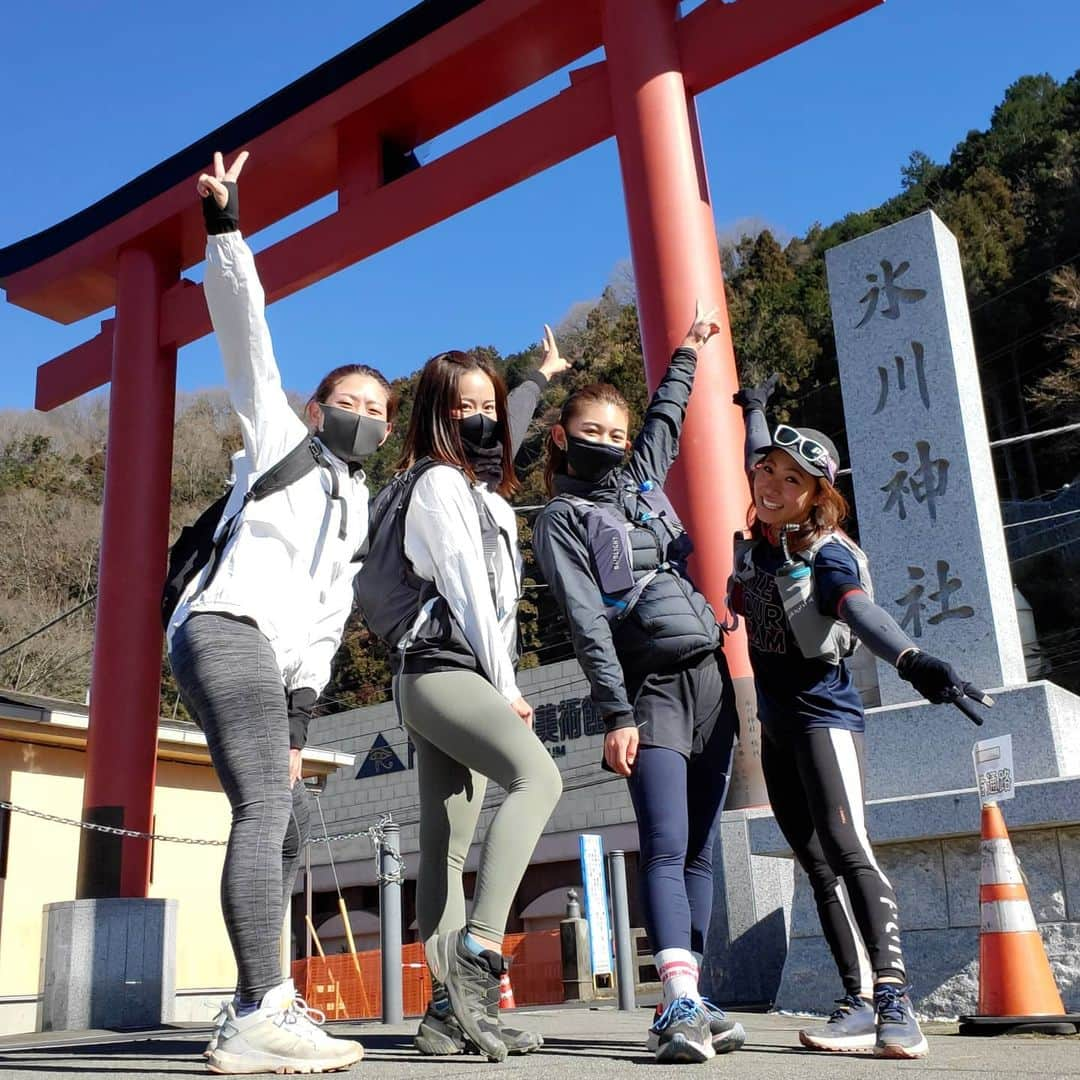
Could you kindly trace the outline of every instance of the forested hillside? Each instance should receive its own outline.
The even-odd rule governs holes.
[[[775,369],[783,375],[777,414],[831,432],[845,455],[842,411],[824,268],[824,251],[838,244],[931,207],[956,234],[963,258],[991,440],[1067,426],[1080,420],[1080,73],[1060,84],[1048,76],[1027,76],[1008,88],[986,131],[971,131],[945,162],[935,162],[916,149],[899,169],[899,192],[883,204],[782,242],[767,229],[721,245],[735,348],[742,379],[752,383]],[[95,594],[107,405],[99,398],[46,414],[0,413],[0,650]],[[570,389],[597,379],[616,383],[640,415],[646,399],[633,288],[625,281],[608,287],[596,304],[575,311],[559,331],[563,351],[579,362],[573,373],[548,389],[543,413],[518,461],[523,487],[517,500],[525,507],[541,499],[541,431]],[[1080,687],[1080,635],[1074,627],[1080,591],[1078,518],[1046,527],[1052,543],[1027,535],[1023,555],[1014,555],[1014,577],[1032,601],[1056,681]],[[223,392],[185,397],[178,403],[172,501],[174,533],[220,493],[239,434]],[[94,604],[88,604],[0,658],[0,686],[81,700],[89,683]],[[1005,446],[994,453],[1000,493],[1014,519],[1021,501],[1053,503],[1054,496],[1080,473],[1080,442],[1074,432]],[[330,711],[385,698],[390,680],[385,654],[359,626],[350,625],[322,706]],[[543,585],[531,577],[522,609],[522,635],[528,665],[569,656],[564,626],[545,600]],[[404,405],[396,433],[369,464],[373,488],[392,474],[411,405],[415,376],[398,381]],[[505,357],[483,346],[513,385],[539,359],[536,345]],[[170,716],[176,707],[175,689],[165,665],[161,712]],[[527,554],[531,514],[522,514],[521,531]],[[326,357],[326,367],[352,358]]]

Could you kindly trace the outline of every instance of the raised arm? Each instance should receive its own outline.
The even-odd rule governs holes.
[[[779,382],[779,373],[773,373],[762,385],[741,389],[733,396],[733,403],[742,408],[745,430],[744,458],[745,468],[748,474],[755,463],[771,442],[765,411],[769,401]]]
[[[638,480],[650,480],[662,486],[678,454],[680,436],[695,376],[699,350],[719,331],[719,309],[704,311],[698,300],[692,325],[683,341],[673,354],[668,369],[652,397],[634,444],[630,467]]]
[[[512,458],[516,456],[527,436],[528,430],[544,391],[551,380],[569,369],[572,365],[559,352],[555,338],[550,326],[544,324],[543,359],[539,367],[528,374],[523,381],[509,393],[507,403]]]
[[[255,267],[254,256],[239,231],[238,180],[248,155],[243,151],[227,171],[220,153],[215,154],[213,174],[203,173],[197,182],[208,233],[204,292],[222,357],[228,392],[240,422],[244,445],[254,471],[261,471],[282,458],[308,433],[306,427],[293,411],[282,388],[265,313],[265,295]]]

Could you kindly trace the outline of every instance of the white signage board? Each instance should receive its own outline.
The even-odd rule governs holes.
[[[602,837],[595,834],[581,834],[579,838],[586,920],[588,925],[593,975],[610,975],[612,971],[612,946]]]
[[[1015,798],[1013,755],[1011,733],[1003,736],[979,741],[973,745],[973,758],[981,804],[995,802]]]

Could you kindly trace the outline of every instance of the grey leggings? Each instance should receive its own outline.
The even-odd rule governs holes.
[[[243,1002],[254,1002],[282,981],[280,944],[284,914],[309,832],[310,799],[304,784],[297,782],[290,793],[288,779],[289,743],[287,710],[282,677],[268,640],[256,626],[216,613],[191,615],[174,633],[169,655],[182,700],[205,734],[213,764],[232,809],[232,823],[221,881],[221,907],[238,969],[237,995]]]
[[[507,792],[488,829],[481,852],[469,930],[500,943],[512,902],[541,833],[563,790],[559,770],[537,737],[511,709],[507,701],[481,676],[464,670],[400,676],[396,690],[404,721],[415,744],[420,800],[420,856],[417,889],[417,920],[422,939],[466,926],[462,871],[482,805],[488,778]]]

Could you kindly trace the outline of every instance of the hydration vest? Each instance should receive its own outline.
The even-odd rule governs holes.
[[[720,630],[710,604],[695,588],[688,575],[687,562],[693,550],[692,542],[663,488],[651,481],[620,485],[617,504],[592,500],[564,492],[554,498],[551,505],[563,500],[573,508],[585,531],[587,547],[619,658],[626,670],[648,672],[664,670],[706,654],[720,645]]]
[[[861,589],[873,601],[873,589],[867,556],[844,532],[835,531],[818,538],[807,548],[798,552],[776,572],[777,585],[786,620],[801,654],[807,659],[821,659],[831,664],[837,664],[858,649],[859,642],[845,621],[821,613],[818,608],[814,566],[817,555],[827,542],[837,542],[847,549],[856,562]],[[734,535],[733,572],[728,584],[727,601],[729,617],[724,629],[732,630],[739,624],[732,602],[736,591],[755,577],[758,571],[753,561],[753,551],[762,541],[748,537],[741,530]]]

